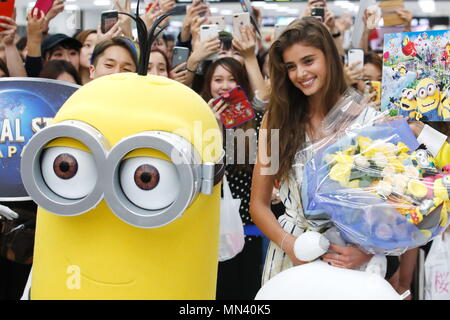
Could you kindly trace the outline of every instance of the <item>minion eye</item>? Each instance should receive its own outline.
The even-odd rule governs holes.
[[[410,91],[409,91],[405,89],[402,90],[402,95],[400,95],[404,98],[407,98],[408,95]]]
[[[418,150],[420,151],[417,151],[416,156],[418,162],[421,167],[428,167],[429,163],[427,156],[427,155],[426,151],[422,150]]]
[[[120,185],[126,197],[137,206],[146,210],[159,210],[169,206],[175,201],[178,196],[180,183],[178,174],[175,165],[171,162],[157,158],[145,157],[137,157],[124,160],[119,170]]]
[[[409,100],[413,100],[415,96],[413,91],[409,91],[407,94],[407,97],[405,97]]]
[[[41,165],[42,177],[49,188],[56,194],[67,199],[82,199],[92,192],[97,179],[97,174],[95,161],[93,155],[88,152],[73,148],[63,147],[51,147],[44,151],[41,160]]]
[[[435,84],[431,83],[430,83],[427,88],[428,94],[430,96],[434,94],[436,90],[436,88]]]
[[[420,88],[418,92],[418,96],[422,99],[425,99],[427,95],[427,90],[424,88]]]

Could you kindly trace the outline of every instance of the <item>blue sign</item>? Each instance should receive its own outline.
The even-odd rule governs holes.
[[[58,110],[66,101],[80,86],[65,82],[40,78],[2,78],[0,81],[0,201],[21,201],[30,200],[28,195],[22,184],[20,172],[20,156],[24,147],[33,134],[45,127],[53,118]]]

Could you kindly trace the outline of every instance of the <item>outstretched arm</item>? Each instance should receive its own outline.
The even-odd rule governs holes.
[[[0,21],[5,21],[0,23],[0,27],[6,30],[0,32],[0,43],[4,43],[5,51],[6,62],[9,73],[11,77],[26,77],[27,75],[22,58],[14,42],[15,34],[16,36],[17,25],[14,19],[8,18],[9,17],[0,16]]]

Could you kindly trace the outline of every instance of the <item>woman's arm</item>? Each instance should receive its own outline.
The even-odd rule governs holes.
[[[266,115],[263,119],[260,131],[259,138],[258,157],[254,168],[251,188],[250,209],[250,213],[252,220],[263,233],[283,250],[285,251],[295,265],[306,263],[296,259],[293,248],[296,237],[282,229],[271,209],[271,201],[273,188],[275,179],[275,175],[268,175],[263,172],[270,167],[266,160],[267,156],[263,146],[267,147],[267,134]]]
[[[237,38],[235,37],[232,41],[233,46],[239,51],[241,55],[244,59],[245,68],[246,68],[250,83],[253,92],[258,92],[258,98],[261,100],[267,100],[269,93],[267,89],[267,86],[258,63],[258,61],[255,53],[256,43],[256,34],[251,26],[245,26],[240,28],[242,38]]]
[[[14,39],[16,34],[17,26],[15,20],[7,17],[0,17],[0,19],[7,22],[7,23],[0,22],[0,27],[2,27],[6,30],[0,32],[0,43],[4,42],[3,43],[5,47],[5,52],[6,62],[9,73],[11,77],[27,77],[27,75],[22,58],[15,44],[14,43]]]

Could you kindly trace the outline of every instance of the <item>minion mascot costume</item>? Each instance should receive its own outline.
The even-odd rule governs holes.
[[[208,105],[193,91],[180,83],[158,76],[146,76],[151,44],[155,36],[156,26],[169,15],[175,14],[177,8],[157,19],[149,34],[142,20],[136,16],[138,26],[141,57],[137,74],[117,74],[104,77],[91,82],[76,92],[58,112],[52,124],[34,136],[23,154],[21,168],[23,180],[27,190],[39,207],[36,230],[35,258],[32,273],[30,299],[215,299],[219,232],[220,182],[224,171],[221,133],[216,120]]]

